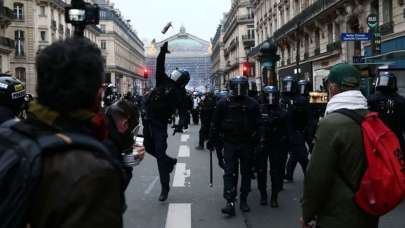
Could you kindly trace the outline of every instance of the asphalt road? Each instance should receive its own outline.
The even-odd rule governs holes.
[[[216,165],[217,161],[214,154],[214,186],[209,188],[209,151],[198,151],[194,149],[197,144],[198,134],[198,126],[191,126],[187,133],[172,136],[170,129],[168,143],[168,154],[178,158],[178,164],[172,175],[171,191],[167,202],[162,203],[157,200],[160,193],[160,186],[156,160],[148,154],[142,164],[134,169],[134,177],[126,193],[128,208],[124,216],[125,228],[221,228],[225,227],[236,228],[295,228],[300,227],[298,220],[300,216],[300,209],[299,200],[302,193],[303,176],[299,167],[296,171],[295,182],[284,186],[285,190],[280,195],[280,208],[274,210],[268,206],[260,206],[256,181],[252,181],[252,191],[248,199],[252,211],[248,213],[243,213],[237,209],[237,216],[233,218],[224,217],[219,210],[224,206],[225,202],[222,196],[222,170]],[[382,219],[380,228],[405,228],[405,205],[403,205]]]

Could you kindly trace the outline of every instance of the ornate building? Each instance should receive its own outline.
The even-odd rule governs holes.
[[[169,50],[171,53],[167,55],[166,62],[166,70],[168,75],[177,68],[189,71],[191,78],[187,88],[191,90],[197,89],[200,90],[204,90],[210,86],[209,81],[211,73],[211,57],[210,59],[211,50],[210,43],[186,32],[186,30],[183,25],[180,29],[179,33],[171,37],[160,42],[152,42],[146,49],[146,54],[147,58],[146,61],[147,67],[150,73],[150,82],[153,87],[154,83],[156,59],[161,46],[166,42],[169,42]]]
[[[339,63],[353,63],[361,69],[364,76],[363,82],[365,88],[371,85],[371,79],[372,73],[367,71],[372,68],[368,63],[388,64],[389,68],[397,69],[405,67],[405,20],[404,1],[400,0],[267,0],[253,0],[256,34],[256,46],[249,55],[257,60],[256,76],[259,80],[261,72],[259,50],[262,44],[267,41],[273,43],[278,46],[278,54],[281,58],[277,66],[279,79],[289,75],[297,75],[302,78],[310,79],[313,83],[315,89],[319,89],[322,84],[322,80],[328,73],[330,68]],[[367,17],[372,13],[378,16],[382,44],[381,49],[381,55],[373,55],[370,41],[341,41],[342,33],[368,33]],[[399,84],[405,84],[405,77],[399,77]],[[405,76],[403,72],[397,74]]]

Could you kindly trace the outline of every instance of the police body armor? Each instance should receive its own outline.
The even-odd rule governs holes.
[[[277,106],[261,105],[260,107],[262,124],[264,129],[262,133],[263,141],[268,144],[280,144],[285,142],[287,138],[285,131],[286,131],[285,114],[281,108]]]
[[[239,101],[234,101],[234,97],[230,98],[227,98],[226,105],[226,110],[224,112],[225,115],[224,120],[221,125],[222,130],[224,134],[225,141],[229,141],[244,142],[250,141],[255,131],[252,126],[249,126],[249,113],[248,98],[244,98]]]

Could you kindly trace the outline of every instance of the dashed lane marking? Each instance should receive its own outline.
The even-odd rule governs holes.
[[[169,204],[165,228],[191,228],[191,204]]]
[[[150,194],[150,193],[153,189],[156,183],[157,183],[159,179],[160,178],[156,176],[153,181],[149,184],[148,188],[145,190],[144,194],[146,195]]]
[[[190,136],[191,135],[186,134],[182,134],[181,137],[181,142],[187,142],[189,140]]]
[[[186,145],[180,145],[179,150],[178,157],[190,157],[190,147]]]
[[[177,163],[175,173],[173,180],[173,187],[186,187],[186,178],[188,178],[191,176],[191,172],[188,168],[188,170],[186,170],[186,163]]]

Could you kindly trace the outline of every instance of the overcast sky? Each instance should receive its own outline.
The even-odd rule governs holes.
[[[182,24],[186,27],[187,32],[209,41],[210,38],[214,36],[218,25],[224,12],[227,12],[230,8],[231,0],[111,0],[115,3],[115,7],[119,9],[126,19],[130,19],[133,26],[141,39],[145,38],[149,40],[155,39],[160,41],[178,32]],[[172,27],[164,36],[161,32],[163,28],[169,21],[173,22],[174,30]]]

